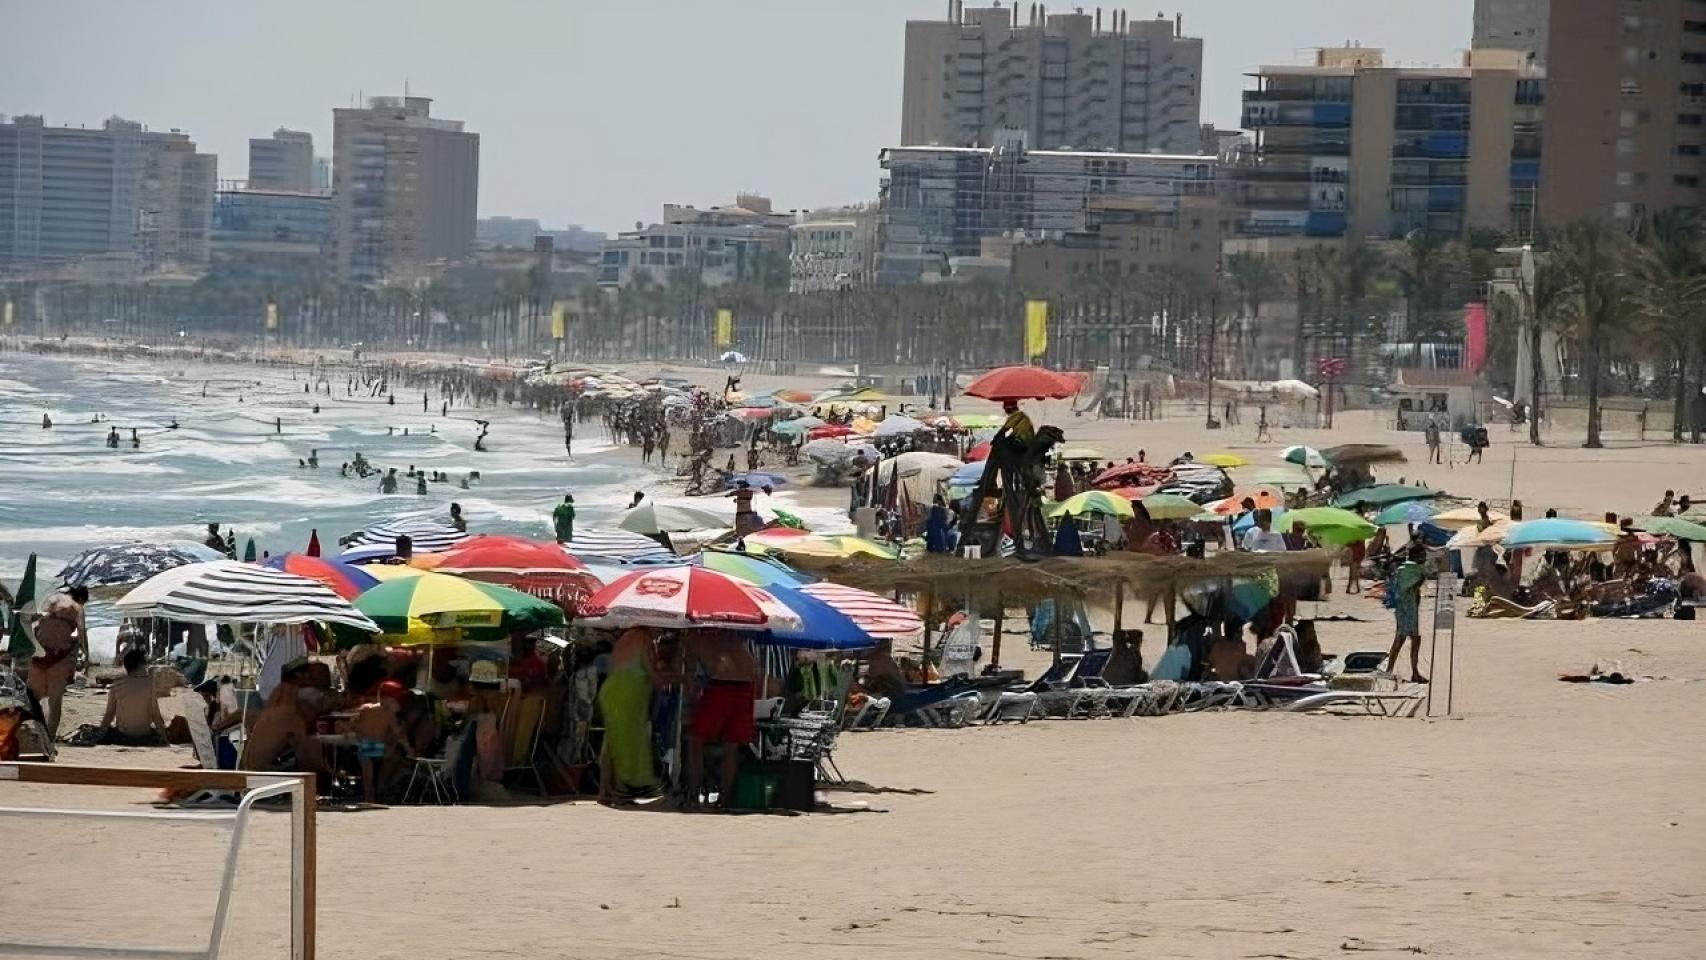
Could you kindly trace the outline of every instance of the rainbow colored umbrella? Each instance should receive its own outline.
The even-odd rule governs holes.
[[[352,600],[378,584],[380,580],[359,567],[330,558],[296,553],[286,553],[268,558],[264,566],[305,577],[323,583],[344,600]]]
[[[488,628],[529,631],[564,625],[563,611],[555,604],[500,585],[435,573],[425,573],[379,584],[359,596],[353,605],[390,635],[409,636],[416,621],[437,629]]]

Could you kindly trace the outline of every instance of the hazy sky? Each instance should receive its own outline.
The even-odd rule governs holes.
[[[295,0],[265,4],[224,0],[0,0],[0,32],[9,37],[0,64],[0,114],[41,113],[54,125],[94,125],[115,112],[155,129],[182,128],[218,157],[222,179],[246,175],[246,140],[285,125],[314,134],[317,152],[330,153],[331,107],[351,105],[358,95],[411,93],[435,98],[434,114],[465,121],[482,139],[479,211],[615,230],[658,218],[664,201],[711,205],[744,190],[769,194],[781,209],[805,208],[872,199],[879,179],[878,151],[898,138],[903,20],[942,17],[947,0],[422,0]],[[1354,41],[1387,49],[1389,62],[1447,63],[1469,44],[1472,0],[1190,0],[1182,6],[1187,34],[1205,38],[1204,120],[1236,127],[1245,73],[1258,64],[1299,62],[1310,47]],[[1160,8],[1126,6],[1135,19]]]

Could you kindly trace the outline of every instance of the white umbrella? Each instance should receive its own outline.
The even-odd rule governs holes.
[[[620,529],[644,535],[730,527],[732,515],[720,514],[696,507],[678,504],[659,503],[648,499],[625,513],[618,525]]]
[[[905,435],[928,429],[924,423],[913,418],[902,415],[895,415],[885,418],[877,427],[873,435],[879,437],[887,437]]]
[[[119,599],[115,605],[124,616],[157,618],[194,623],[228,623],[295,624],[314,622],[337,623],[376,633],[380,631],[376,624],[329,588],[315,580],[271,568],[228,560],[194,563],[168,570],[146,581]]]
[[[656,541],[646,536],[626,530],[607,528],[576,528],[572,540],[562,545],[567,552],[581,560],[615,563],[644,563],[677,561],[677,557]],[[607,578],[599,577],[604,582],[610,582]]]

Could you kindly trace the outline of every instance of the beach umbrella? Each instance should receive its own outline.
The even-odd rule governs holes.
[[[1484,546],[1494,546],[1502,544],[1515,524],[1507,518],[1497,520],[1485,529],[1480,529],[1472,525],[1458,529],[1449,539],[1445,545],[1450,549],[1469,549]]]
[[[1512,524],[1502,543],[1507,549],[1528,548],[1567,549],[1572,548],[1609,546],[1615,542],[1616,536],[1594,525],[1576,520],[1560,518],[1548,518]]]
[[[838,424],[826,424],[810,429],[807,434],[808,438],[812,440],[847,437],[856,433],[851,427]]]
[[[1289,529],[1301,523],[1306,531],[1324,544],[1340,546],[1369,539],[1378,532],[1378,527],[1351,511],[1332,507],[1312,507],[1287,512],[1284,516],[1284,525],[1279,529]]]
[[[787,484],[787,479],[777,474],[761,472],[750,472],[743,474],[736,474],[730,477],[727,482],[729,488],[733,488],[743,480],[752,488],[760,488],[764,486],[778,487]]]
[[[449,525],[419,517],[411,518],[395,518],[368,528],[357,534],[337,559],[347,562],[365,562],[395,556],[395,540],[400,536],[409,536],[413,553],[426,553],[439,552],[467,538],[467,534]]]
[[[167,543],[122,542],[83,551],[70,559],[57,575],[56,580],[65,587],[79,586],[92,590],[104,588],[135,586],[169,569],[214,559],[223,559],[223,555],[197,544],[192,546],[184,542]]]
[[[730,527],[732,520],[730,516],[716,513],[697,507],[678,504],[660,503],[647,497],[640,505],[629,510],[624,514],[618,525],[620,529],[644,535]]]
[[[780,388],[774,391],[772,395],[779,400],[797,404],[810,403],[814,398],[811,392],[799,389]]]
[[[12,596],[14,605],[6,648],[15,665],[39,653],[34,637],[34,616],[37,611],[36,583],[37,557],[35,553],[30,553],[19,587]]]
[[[994,369],[974,379],[963,392],[970,396],[997,401],[1032,399],[1066,399],[1078,394],[1084,382],[1082,375],[1062,373],[1036,366],[1009,366]]]
[[[377,625],[323,583],[285,571],[231,560],[216,560],[180,566],[158,574],[125,594],[114,604],[124,617],[149,617],[194,623],[302,624],[316,622],[334,624],[377,633]]]
[[[792,436],[804,434],[815,426],[821,425],[821,421],[815,424],[804,422],[816,418],[800,418],[773,424],[770,429],[775,433],[787,436]]]
[[[719,361],[726,364],[742,364],[748,362],[746,356],[739,351],[727,351],[720,355]]]
[[[949,486],[973,486],[979,482],[985,470],[987,461],[981,460],[976,460],[967,463],[955,471],[948,480]]]
[[[678,559],[671,551],[650,537],[617,528],[577,527],[571,540],[559,546],[581,560],[615,563],[637,563],[670,562]]]
[[[263,566],[319,581],[345,600],[352,600],[368,589],[378,584],[379,580],[363,568],[328,558],[296,553],[286,553],[269,558]]]
[[[1434,514],[1428,522],[1445,529],[1454,531],[1466,527],[1479,525],[1478,511],[1473,507],[1460,507]],[[1495,522],[1509,519],[1507,514],[1497,511],[1489,511],[1489,519]]]
[[[1379,484],[1351,491],[1340,495],[1333,502],[1333,506],[1349,509],[1355,509],[1361,504],[1366,504],[1372,508],[1383,508],[1392,504],[1414,500],[1423,500],[1436,498],[1443,495],[1443,491],[1401,484]]]
[[[246,546],[244,552],[243,561],[247,563],[257,563],[258,553],[256,544],[253,538],[249,538],[246,542]]]
[[[305,551],[306,555],[312,557],[317,557],[321,556],[321,546],[318,536],[317,529],[312,529],[307,547]]]
[[[1174,494],[1166,494],[1156,493],[1142,498],[1141,502],[1152,519],[1159,520],[1177,520],[1188,519],[1199,514],[1203,510],[1198,504],[1185,497]]]
[[[773,528],[748,535],[744,539],[749,551],[765,553],[833,558],[847,558],[857,556],[868,556],[886,560],[899,560],[899,550],[870,539],[849,535],[825,535],[789,530],[785,536]]]
[[[1135,514],[1130,501],[1105,491],[1092,490],[1046,506],[1044,511],[1049,517],[1066,516],[1080,516],[1088,514],[1110,515],[1123,519],[1133,518]]]
[[[1326,467],[1327,462],[1319,450],[1308,446],[1300,445],[1293,445],[1282,450],[1279,455],[1284,461],[1301,466],[1316,468]]]
[[[1681,540],[1700,542],[1706,540],[1706,526],[1680,517],[1646,517],[1634,521],[1636,527],[1647,532],[1671,536]]]
[[[1255,509],[1266,509],[1271,510],[1284,507],[1284,497],[1280,492],[1266,487],[1261,487],[1251,490],[1239,490],[1224,499],[1204,505],[1208,512],[1223,515],[1231,515],[1243,510],[1242,500],[1248,499],[1253,501]]]
[[[973,445],[967,451],[964,457],[965,462],[981,462],[987,460],[992,450],[992,443],[985,441]]]
[[[569,613],[577,612],[580,601],[603,585],[582,563],[556,543],[507,536],[481,535],[470,538],[448,551],[414,558],[410,565],[505,586],[553,602]]]
[[[1255,511],[1250,511],[1236,518],[1233,522],[1231,528],[1234,534],[1241,534],[1254,526],[1256,517]],[[1287,510],[1282,507],[1270,508],[1270,529],[1283,532],[1290,529],[1289,525],[1282,522],[1282,518],[1287,514]],[[1214,519],[1225,521],[1228,517],[1215,515]]]
[[[721,627],[750,630],[798,629],[802,620],[765,589],[700,566],[653,567],[628,574],[603,587],[583,604],[583,612],[595,625],[616,627],[645,626],[672,629],[699,627]]]
[[[1095,448],[1081,447],[1069,447],[1056,452],[1056,458],[1063,461],[1101,461],[1105,459],[1105,454]]]
[[[957,414],[953,415],[953,420],[962,428],[973,430],[995,429],[1000,427],[1006,420],[1003,416],[996,414]]]
[[[1099,488],[1105,488],[1129,485],[1142,487],[1156,486],[1172,478],[1173,472],[1169,467],[1140,462],[1134,462],[1114,466],[1099,473],[1092,481],[1093,485]]]
[[[798,627],[785,624],[772,627],[766,634],[765,643],[798,649],[827,650],[844,650],[868,648],[876,645],[876,640],[854,620],[828,603],[793,586],[778,584],[764,589],[799,620]]]
[[[891,415],[880,422],[876,427],[873,435],[877,437],[887,437],[908,435],[928,429],[924,423],[914,418],[902,415]]]
[[[694,564],[767,588],[778,585],[789,586],[799,586],[808,582],[808,578],[772,557],[727,550],[714,549],[701,551],[693,560]]]
[[[413,620],[437,629],[486,628],[528,632],[564,624],[563,611],[553,603],[501,585],[432,572],[386,581],[360,595],[354,604],[387,634],[409,636]]]
[[[1416,524],[1432,521],[1438,523],[1435,508],[1423,501],[1410,501],[1391,505],[1380,512],[1372,521],[1379,526],[1410,524]]]
[[[799,591],[824,602],[849,617],[872,637],[895,639],[919,635],[923,629],[923,621],[915,611],[883,596],[861,589],[826,581],[800,585]]]
[[[1196,458],[1198,462],[1206,463],[1225,468],[1249,466],[1251,462],[1245,457],[1230,453],[1212,453]]]

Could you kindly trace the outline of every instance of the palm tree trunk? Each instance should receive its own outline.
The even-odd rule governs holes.
[[[1676,355],[1676,378],[1674,386],[1672,437],[1672,443],[1682,443],[1683,425],[1687,412],[1687,406],[1689,378],[1689,343],[1684,339],[1675,343]]]
[[[1529,424],[1529,442],[1534,446],[1541,446],[1540,427],[1541,393],[1544,385],[1543,364],[1541,358],[1542,331],[1539,323],[1531,321],[1529,333],[1530,341],[1530,407],[1528,412]]]
[[[1601,376],[1601,358],[1602,348],[1598,329],[1593,329],[1587,339],[1588,348],[1587,364],[1587,434],[1584,448],[1602,448],[1600,413]]]

